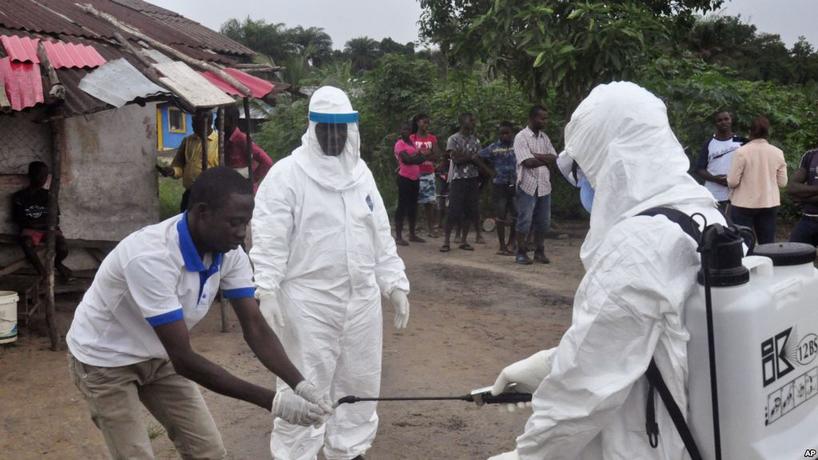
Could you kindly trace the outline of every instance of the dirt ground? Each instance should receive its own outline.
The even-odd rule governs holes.
[[[570,322],[572,297],[583,271],[577,254],[585,231],[582,223],[564,223],[559,229],[572,235],[569,239],[547,240],[551,265],[516,266],[512,257],[495,256],[496,242],[487,234],[488,245],[476,245],[474,253],[455,249],[446,255],[438,252],[441,239],[400,249],[412,286],[410,323],[405,332],[394,332],[391,307],[385,306],[382,395],[458,395],[492,383],[501,367],[543,348],[554,346]],[[65,352],[49,352],[47,339],[26,328],[15,346],[0,347],[0,452],[8,459],[106,459],[103,438],[91,421],[84,401],[68,376]],[[379,404],[380,428],[367,459],[479,459],[511,449],[516,435],[521,432],[529,411],[506,413],[491,407],[480,408],[464,402]],[[270,414],[249,404],[227,398],[202,389],[206,400],[221,432],[231,459],[269,459]],[[274,377],[259,364],[243,340],[235,317],[231,317],[229,333],[220,333],[218,308],[214,308],[192,333],[194,349],[237,375],[258,384],[272,385]],[[158,459],[178,458],[162,427],[145,411],[146,424]],[[66,331],[73,302],[66,303],[60,314],[61,325]]]

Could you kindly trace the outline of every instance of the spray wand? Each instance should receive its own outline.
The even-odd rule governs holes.
[[[495,396],[491,394],[491,387],[487,387],[474,390],[468,394],[460,396],[420,396],[398,397],[368,397],[346,396],[339,399],[336,405],[359,403],[357,402],[374,401],[382,402],[389,401],[397,402],[420,401],[463,401],[476,403],[479,407],[486,404],[513,404],[530,402],[532,399],[532,394],[528,393],[519,393],[513,392],[503,393]]]

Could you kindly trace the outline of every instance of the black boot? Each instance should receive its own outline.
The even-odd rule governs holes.
[[[527,256],[526,235],[518,234],[516,240],[517,238],[517,244],[516,263],[523,265],[530,265],[534,262]]]
[[[537,244],[534,254],[534,261],[545,264],[549,264],[551,262],[545,254],[544,245],[545,234],[536,233],[535,240]]]

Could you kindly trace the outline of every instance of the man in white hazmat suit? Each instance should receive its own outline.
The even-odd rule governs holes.
[[[515,382],[519,391],[533,391],[533,412],[516,444],[516,450],[492,459],[561,460],[604,460],[639,459],[682,460],[690,457],[665,407],[655,394],[655,407],[659,433],[657,449],[651,448],[646,432],[646,407],[648,386],[645,374],[652,357],[679,407],[686,413],[687,343],[689,336],[683,322],[683,304],[694,288],[700,263],[696,242],[665,216],[636,216],[653,207],[669,207],[689,214],[702,213],[709,223],[724,223],[712,195],[688,175],[689,162],[668,123],[665,105],[651,93],[633,83],[617,82],[596,87],[577,108],[565,130],[565,153],[576,161],[595,190],[589,230],[580,253],[586,273],[579,286],[574,301],[572,323],[557,347],[543,351],[503,369],[491,391],[499,393]]]
[[[253,244],[250,255],[255,267],[255,276],[262,312],[273,326],[290,358],[315,386],[335,400],[347,395],[378,396],[380,387],[382,340],[381,295],[388,297],[396,310],[395,328],[405,328],[409,315],[409,284],[392,238],[388,216],[372,174],[360,156],[358,117],[345,93],[335,87],[322,87],[312,95],[309,106],[309,126],[300,147],[274,165],[258,189],[252,222]],[[375,402],[340,405],[324,426],[300,427],[276,418],[271,439],[271,449],[274,459],[315,459],[322,446],[327,460],[347,460],[362,457],[375,437],[378,421]]]

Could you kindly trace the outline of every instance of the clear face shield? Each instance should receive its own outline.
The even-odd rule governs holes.
[[[323,153],[328,156],[337,157],[343,153],[350,136],[357,133],[358,116],[358,112],[336,114],[330,113],[322,113],[310,112],[309,119],[314,128],[315,135]]]

